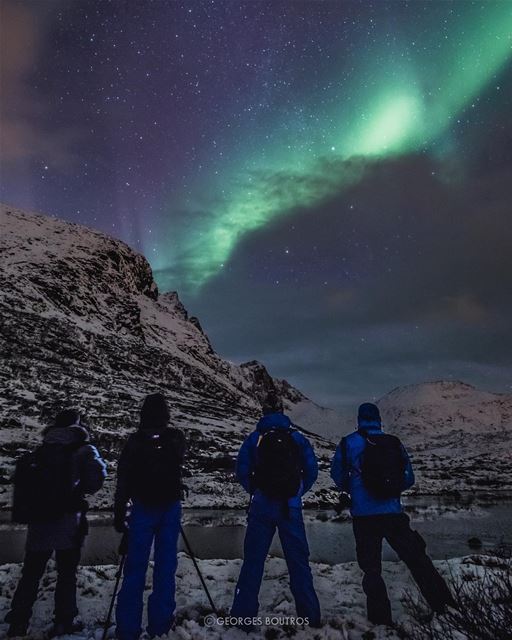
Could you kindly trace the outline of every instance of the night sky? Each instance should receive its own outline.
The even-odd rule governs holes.
[[[161,290],[177,290],[191,313],[199,316],[218,353],[238,362],[257,357],[276,375],[285,377],[321,404],[344,408],[382,395],[396,386],[438,379],[459,379],[496,392],[512,390],[512,1],[263,1],[38,0],[34,1],[1,0],[1,201],[89,225],[124,240],[148,257]]]

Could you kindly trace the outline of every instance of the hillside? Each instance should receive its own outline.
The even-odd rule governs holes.
[[[394,389],[378,402],[384,422],[389,430],[401,438],[414,458],[417,471],[419,489],[438,492],[450,490],[489,490],[493,492],[512,490],[512,394],[497,394],[481,391],[468,384],[457,381],[437,381]]]
[[[161,389],[171,404],[172,423],[185,429],[189,445],[188,471],[192,505],[238,506],[246,503],[246,497],[233,479],[233,461],[241,441],[260,415],[261,401],[269,388],[275,385],[292,415],[295,405],[307,410],[309,427],[323,411],[285,381],[272,379],[262,364],[255,361],[238,366],[224,360],[215,353],[197,318],[190,317],[175,292],[159,294],[148,261],[123,243],[85,227],[3,206],[0,210],[0,291],[1,327],[0,348],[4,356],[0,365],[0,440],[1,470],[4,493],[0,497],[0,505],[8,503],[7,485],[14,458],[37,442],[41,429],[61,406],[78,405],[93,430],[94,438],[110,464],[110,478],[98,504],[109,504],[113,466],[123,438],[137,423],[137,413],[144,394]],[[323,448],[321,438],[316,439],[326,469],[331,450]],[[320,494],[310,496],[312,501],[320,499]]]

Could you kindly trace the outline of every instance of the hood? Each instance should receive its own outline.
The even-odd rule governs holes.
[[[358,425],[360,429],[373,429],[375,428],[380,429],[381,423],[381,418],[379,408],[375,404],[366,402],[360,405],[358,411]]]
[[[65,427],[59,427],[49,426],[43,433],[43,442],[49,444],[59,444],[66,445],[86,443],[89,442],[89,433],[84,427],[76,425]]]
[[[139,429],[146,429],[163,428],[168,424],[170,417],[170,413],[164,396],[160,393],[153,393],[145,397],[141,410],[140,424]]]
[[[364,420],[359,420],[358,427],[356,427],[357,429],[362,430],[382,430],[382,425],[380,421]]]
[[[259,421],[256,428],[260,432],[264,432],[267,430],[274,428],[282,428],[284,429],[292,427],[292,423],[289,417],[281,413],[274,413],[272,414],[268,414],[262,417]]]

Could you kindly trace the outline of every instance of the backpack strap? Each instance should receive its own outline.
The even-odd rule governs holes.
[[[347,441],[346,437],[343,437],[340,442],[340,446],[342,459],[342,485],[348,488],[350,475],[348,467]]]
[[[362,437],[365,441],[366,443],[368,440],[368,433],[363,429],[357,429],[356,433]]]
[[[264,434],[259,433],[254,448],[254,457],[251,462],[249,470],[249,500],[246,509],[246,514],[249,514],[250,509],[253,501],[254,495],[256,489],[254,480],[256,459],[257,455],[257,450],[262,440]]]

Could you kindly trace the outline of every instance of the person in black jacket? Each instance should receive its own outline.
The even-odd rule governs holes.
[[[154,637],[167,634],[173,625],[175,605],[175,574],[177,566],[177,547],[181,518],[181,470],[185,449],[185,440],[182,432],[168,426],[170,415],[164,396],[158,393],[147,395],[142,406],[139,430],[129,437],[122,451],[118,466],[114,511],[115,529],[128,535],[128,547],[122,586],[117,600],[116,615],[116,637],[122,640],[137,640],[142,632],[143,592],[151,548],[154,542],[153,590],[148,601],[148,635]]]
[[[386,443],[378,407],[372,403],[363,403],[358,409],[357,430],[344,437],[336,449],[331,468],[331,476],[340,490],[351,497],[351,511],[358,563],[364,574],[363,589],[367,597],[367,616],[373,624],[393,625],[391,606],[381,571],[382,540],[386,540],[408,567],[420,590],[433,611],[442,614],[448,606],[455,607],[455,602],[445,581],[436,569],[426,551],[426,545],[421,535],[410,527],[409,517],[404,513],[400,493],[414,485],[415,477],[409,457],[403,445],[397,442],[401,460],[398,464],[392,459],[401,476],[401,488],[391,495],[376,494],[365,482],[363,461],[367,447],[371,447],[384,457],[386,449],[378,447],[379,439]]]
[[[37,597],[39,583],[51,555],[55,550],[57,571],[57,581],[55,593],[55,621],[49,636],[56,636],[74,632],[81,628],[81,624],[73,622],[78,612],[76,600],[76,574],[83,542],[87,532],[85,495],[95,493],[102,487],[106,473],[106,466],[96,448],[89,441],[89,434],[81,424],[79,411],[68,409],[58,414],[53,425],[45,429],[42,446],[32,453],[33,460],[41,465],[43,476],[48,476],[52,467],[68,467],[62,473],[61,483],[70,483],[72,499],[68,504],[55,504],[54,496],[43,493],[58,493],[58,487],[46,486],[28,487],[33,502],[28,506],[34,513],[27,515],[28,529],[22,575],[12,601],[6,620],[10,624],[7,634],[9,638],[26,636],[34,602]],[[16,478],[15,474],[15,497],[13,513],[26,505],[16,505]],[[49,508],[55,509],[54,515]]]

